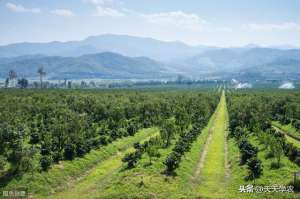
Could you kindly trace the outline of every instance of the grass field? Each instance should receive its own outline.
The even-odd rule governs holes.
[[[122,164],[122,157],[127,153],[132,151],[134,147],[130,147],[123,151],[119,151],[108,159],[103,161],[102,163],[97,166],[85,176],[81,179],[77,179],[79,180],[77,182],[72,184],[68,189],[60,192],[48,198],[82,198],[82,196],[86,193],[90,194],[97,186],[102,186],[106,184],[106,183],[114,173],[120,172],[120,171]],[[150,138],[146,138],[146,139],[140,141],[142,142],[149,139]],[[155,136],[158,134],[158,131],[157,133],[152,136]]]
[[[290,136],[288,137],[294,137],[292,138],[299,140],[300,142],[300,132],[295,129],[291,124],[285,125],[280,124],[278,121],[274,121],[273,120],[272,125],[275,127],[279,129],[285,133],[286,134]]]
[[[132,136],[122,139],[116,141],[104,147],[102,147],[98,150],[93,150],[83,158],[78,158],[72,161],[62,161],[60,164],[52,166],[54,167],[47,172],[30,174],[26,174],[20,179],[15,179],[9,182],[9,183],[5,188],[6,190],[11,188],[22,187],[26,187],[31,195],[39,195],[38,198],[52,194],[58,191],[67,189],[71,186],[80,182],[80,179],[85,179],[92,173],[96,170],[97,173],[97,166],[105,167],[110,168],[110,164],[115,167],[114,162],[106,160],[111,160],[115,161],[115,157],[119,157],[125,151],[132,147],[133,143],[146,139],[150,135],[154,135],[158,133],[158,129],[154,128],[142,130],[134,136]]]
[[[300,140],[296,139],[295,138],[297,137],[293,136],[294,137],[290,136],[290,133],[284,131],[280,128],[278,126],[274,126],[274,128],[285,134],[285,135],[287,142],[291,143],[297,147],[300,148]]]

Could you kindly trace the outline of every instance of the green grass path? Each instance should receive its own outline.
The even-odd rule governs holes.
[[[226,105],[225,92],[223,91],[222,95],[217,111],[216,116],[214,120],[213,126],[211,128],[211,135],[210,141],[206,144],[208,144],[207,148],[206,155],[203,165],[200,172],[199,179],[198,193],[200,197],[207,198],[224,198],[224,191],[226,184],[226,180],[225,176],[228,175],[225,163],[226,161],[226,131],[228,123],[228,114]]]
[[[57,198],[61,199],[70,198],[82,198],[81,196],[90,192],[93,191],[96,186],[99,186],[99,183],[105,183],[106,180],[110,178],[110,176],[119,171],[122,165],[122,159],[125,154],[133,150],[132,141],[130,141],[131,145],[124,150],[119,150],[116,154],[96,165],[87,174],[72,182],[68,182],[68,189],[61,191],[49,196],[44,196],[46,198]],[[142,131],[137,134],[136,139],[130,139],[136,142],[142,142],[149,139],[151,137],[158,135],[158,130],[155,128],[151,129],[147,129]],[[43,195],[38,197],[43,199]]]
[[[289,132],[287,128],[284,128],[284,126],[274,122],[273,124],[273,128],[274,128],[282,133],[284,133],[287,140],[289,142],[293,144],[297,147],[300,148],[300,136],[298,136],[294,131],[290,130]]]

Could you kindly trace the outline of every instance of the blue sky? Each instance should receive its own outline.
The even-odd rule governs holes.
[[[153,38],[166,41],[175,40],[182,41],[194,45],[200,44],[220,46],[239,46],[251,43],[263,45],[287,45],[300,46],[300,0],[294,0],[172,0],[51,0],[0,0],[0,45],[18,42],[36,42],[59,41],[80,40],[92,35],[97,35],[106,33],[123,34]]]

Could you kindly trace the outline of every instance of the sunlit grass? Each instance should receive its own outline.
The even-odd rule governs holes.
[[[287,125],[284,125],[278,122],[279,121],[274,121],[273,120],[272,125],[280,129],[288,134],[290,134],[290,136],[297,138],[300,140],[300,131],[296,131],[298,130],[294,128],[291,123]]]
[[[204,166],[201,172],[199,181],[200,185],[197,190],[198,190],[198,195],[202,197],[217,198],[221,197],[224,193],[224,191],[221,187],[225,187],[225,145],[224,147],[225,141],[225,131],[227,126],[227,122],[228,117],[227,112],[225,97],[223,94],[222,96],[214,123],[212,127],[212,138],[208,148],[207,156],[205,160]],[[216,189],[216,187],[220,187],[221,189]]]
[[[47,195],[55,192],[59,190],[63,190],[69,188],[70,185],[79,178],[85,175],[87,171],[88,171],[103,161],[110,158],[111,156],[116,155],[119,151],[123,151],[132,146],[134,142],[140,141],[152,135],[158,131],[157,127],[150,129],[145,129],[140,131],[134,136],[130,136],[123,139],[120,139],[112,143],[97,150],[93,150],[82,158],[77,158],[72,161],[63,161],[59,164],[55,165],[47,172],[41,172],[27,173],[22,176],[22,178],[14,179],[4,188],[8,190],[19,187],[26,187],[31,195]]]

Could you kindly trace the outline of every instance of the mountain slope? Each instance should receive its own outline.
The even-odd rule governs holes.
[[[104,34],[106,35],[93,36],[81,41],[60,42],[40,43],[20,43],[3,46],[0,46],[0,57],[15,57],[19,56],[41,54],[49,56],[80,56],[85,54],[89,54],[105,52],[113,52],[132,57],[143,56],[149,57],[153,59],[166,61],[193,56],[212,48],[213,47],[201,46],[189,46],[180,42],[166,42],[153,39],[123,35]]]
[[[29,56],[13,58],[8,58],[0,59],[0,77],[5,78],[7,75],[9,70],[14,70],[22,76],[31,78],[37,76],[37,67],[43,66],[47,73],[47,77],[53,79],[76,78],[161,78],[169,75],[164,64],[158,62],[148,58],[140,57],[133,58],[114,53],[106,52],[105,53],[93,54],[76,57],[43,56]]]
[[[286,74],[287,78],[294,74],[300,74],[300,67],[299,69],[300,62],[300,50],[298,49],[285,50],[266,48],[228,48],[222,49],[210,50],[185,60],[182,64],[186,64],[186,71],[190,71],[190,73],[194,71],[200,71],[208,73],[219,73],[242,74],[249,73],[254,79],[257,75],[257,78],[263,77],[270,78],[279,74]]]
[[[279,59],[270,63],[260,65],[242,70],[240,72],[244,78],[250,80],[256,79],[259,75],[261,79],[270,79],[285,80],[289,79],[290,80],[299,80],[300,78],[300,60],[294,59]]]

